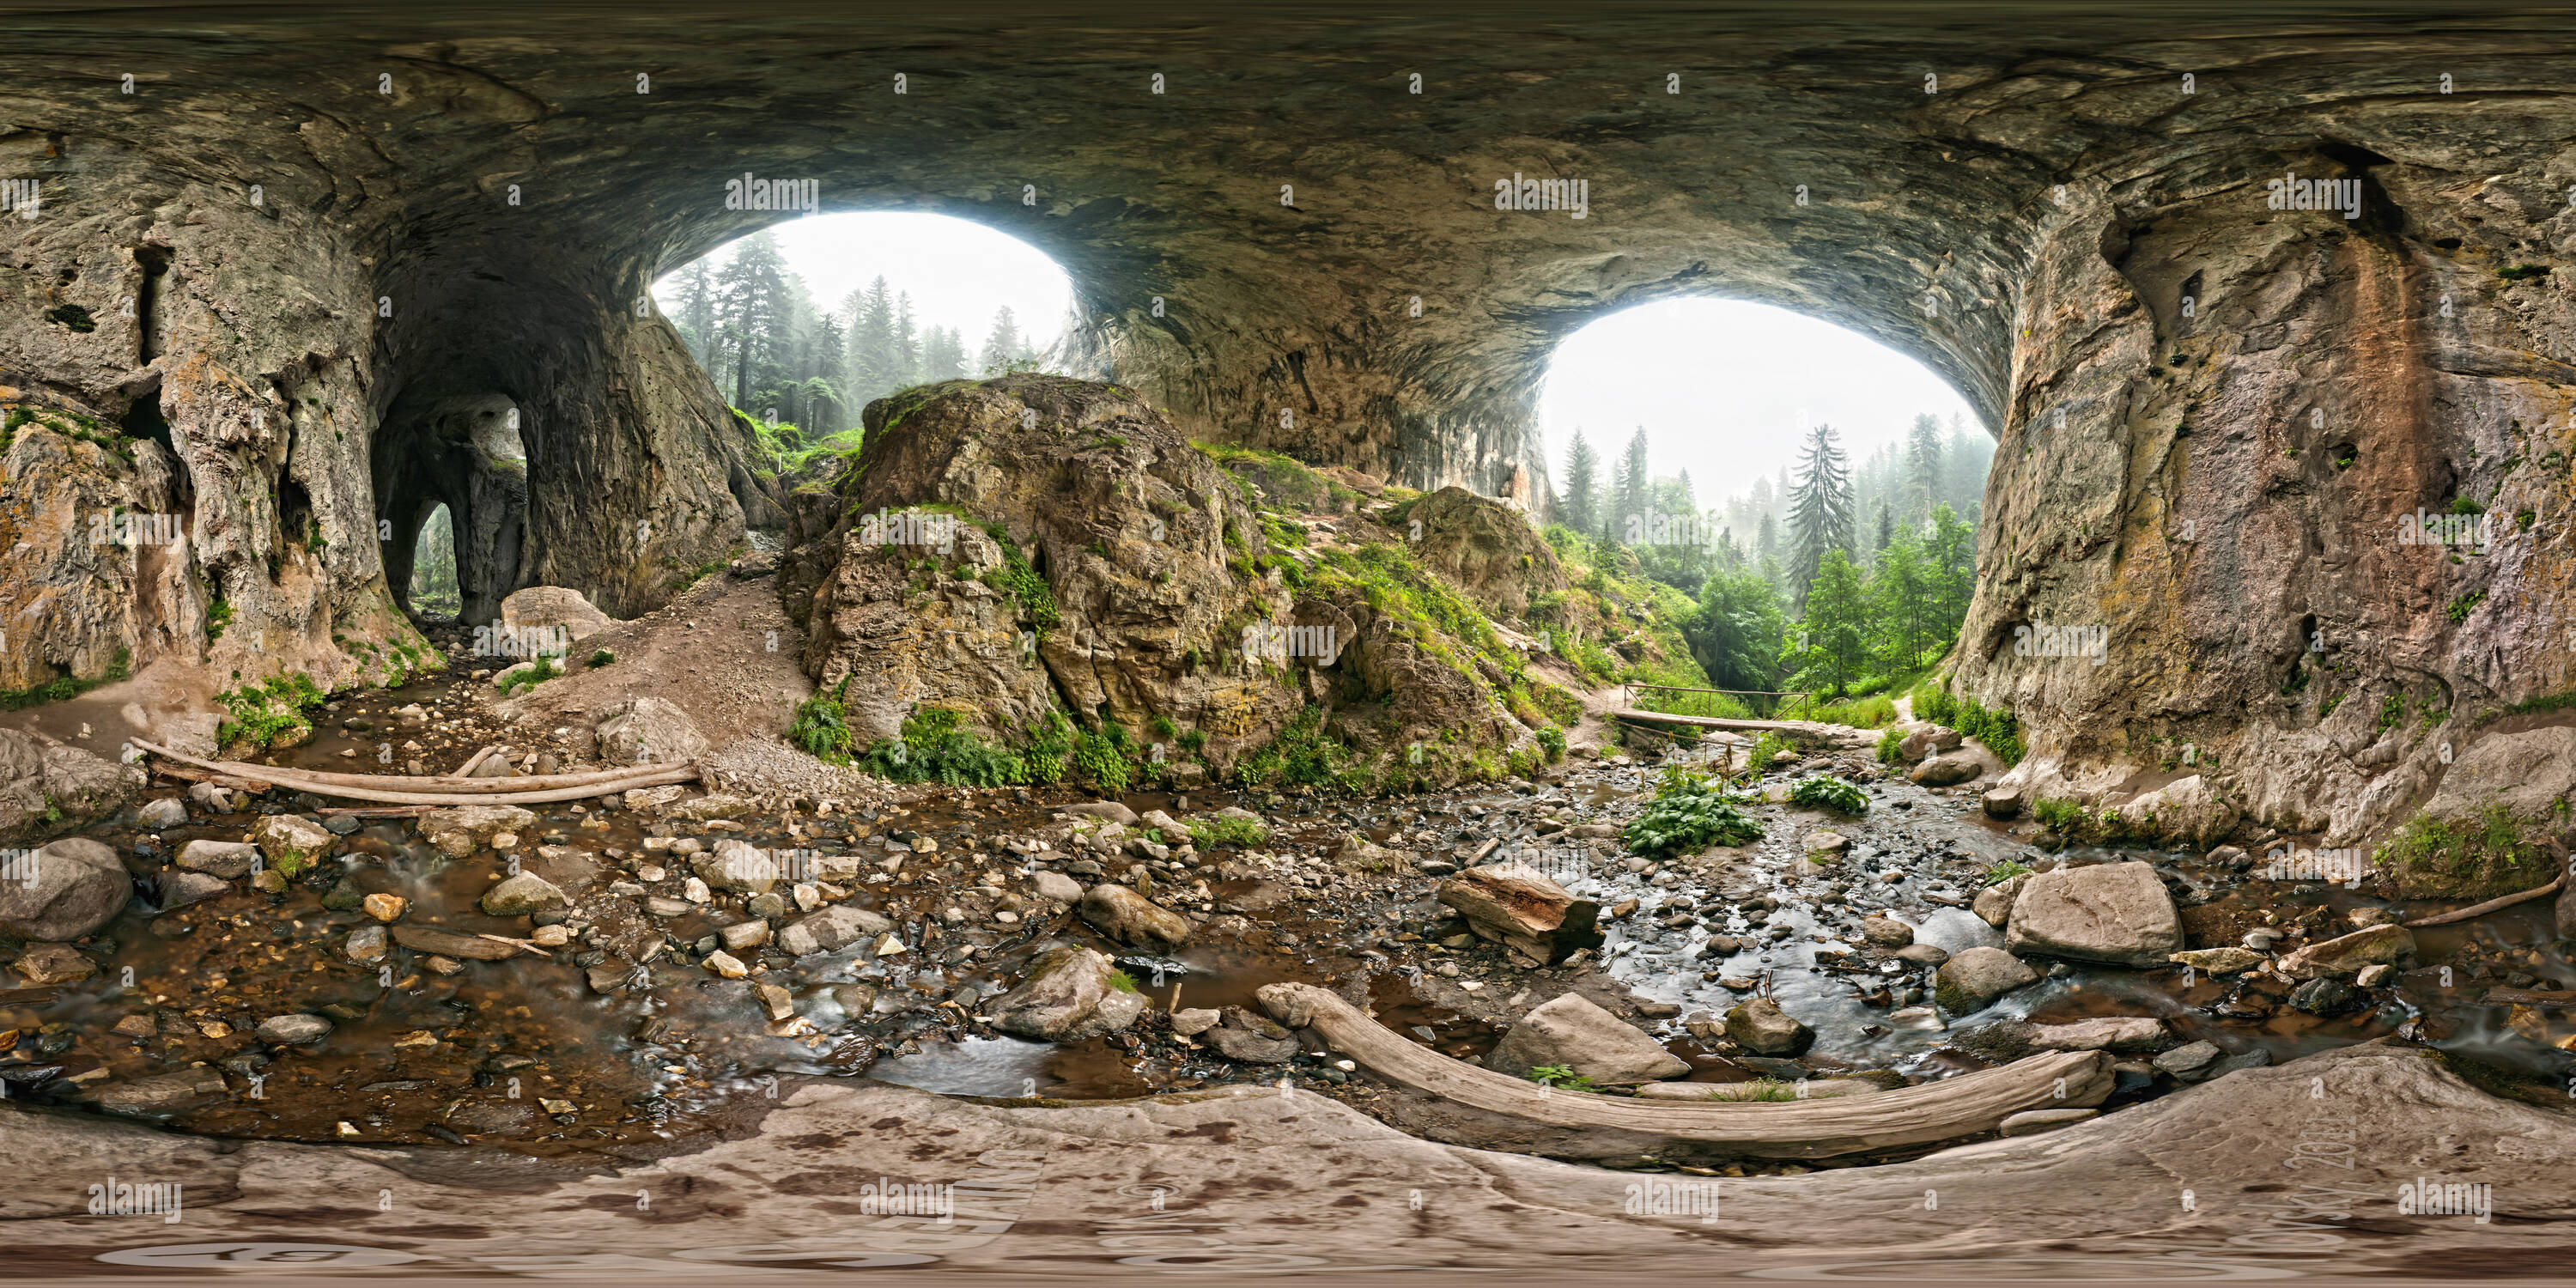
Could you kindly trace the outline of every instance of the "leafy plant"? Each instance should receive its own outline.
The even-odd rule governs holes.
[[[241,737],[260,747],[268,747],[291,735],[297,741],[312,731],[304,712],[323,703],[327,699],[307,675],[299,672],[273,677],[264,688],[254,683],[213,695],[232,717],[219,725],[218,741],[227,745]]]
[[[1530,1080],[1541,1085],[1581,1092],[1594,1092],[1598,1086],[1587,1076],[1576,1074],[1570,1066],[1563,1065],[1533,1066],[1527,1075]]]
[[[1269,837],[1268,829],[1259,823],[1245,819],[1219,817],[1204,821],[1192,821],[1186,825],[1194,844],[1202,851],[1220,844],[1231,844],[1246,848],[1263,844]]]
[[[1861,788],[1837,776],[1829,775],[1815,775],[1801,780],[1791,788],[1789,798],[1792,803],[1808,807],[1832,809],[1852,815],[1866,814],[1869,800]]]
[[[2091,823],[2091,817],[2084,806],[2076,802],[2053,798],[2038,798],[2032,804],[2033,815],[2045,826],[2066,837],[2082,837]]]
[[[833,764],[848,764],[855,737],[847,724],[844,700],[851,677],[845,676],[829,694],[819,692],[800,703],[786,736],[790,743],[809,754]]]
[[[1114,991],[1133,994],[1140,991],[1136,980],[1127,971],[1114,969],[1107,978],[1108,986]]]
[[[961,727],[964,715],[951,707],[922,706],[903,721],[900,740],[879,740],[858,762],[867,770],[898,782],[938,782],[951,786],[999,787],[1025,781],[1028,769],[1022,757],[983,742]]]
[[[541,655],[525,670],[520,671],[512,677],[505,692],[507,696],[515,696],[524,690],[532,688],[548,680],[559,677],[562,673],[551,655]]]
[[[1534,736],[1545,751],[1549,761],[1561,760],[1567,750],[1567,740],[1564,730],[1553,724],[1543,724],[1534,729]]]
[[[1990,887],[2033,872],[2033,868],[2014,860],[2005,860],[1988,869],[1981,884]]]
[[[1720,788],[1704,780],[1679,783],[1668,780],[1655,797],[1623,831],[1622,838],[1629,851],[1657,860],[1718,845],[1743,845],[1762,838],[1763,826],[1746,814]]]
[[[602,667],[612,664],[617,660],[616,655],[610,650],[603,648],[595,651],[588,660],[588,665],[593,668]]]
[[[1883,733],[1876,747],[1876,758],[1882,763],[1894,765],[1903,763],[1901,748],[1905,735],[1896,729],[1890,728]]]

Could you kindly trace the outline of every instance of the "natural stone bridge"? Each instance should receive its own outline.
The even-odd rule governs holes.
[[[2193,743],[2267,822],[2349,832],[2420,797],[2444,762],[2378,716],[2392,696],[2453,715],[2572,689],[2569,392],[2576,370],[2560,262],[2576,185],[2576,38],[2519,24],[2127,17],[1695,18],[1609,12],[1489,25],[1243,14],[1175,26],[754,15],[330,12],[281,6],[242,19],[175,10],[20,17],[0,61],[0,174],[38,184],[33,218],[0,222],[0,379],[15,400],[120,426],[134,464],[77,435],[25,434],[8,462],[0,688],[164,663],[257,675],[284,663],[343,681],[404,628],[386,589],[435,503],[455,507],[471,608],[525,584],[567,584],[628,615],[778,512],[718,394],[645,299],[653,276],[786,213],[726,209],[728,178],[811,181],[823,211],[908,208],[975,218],[1046,249],[1075,283],[1075,370],[1145,390],[1194,432],[1546,505],[1532,404],[1552,344],[1595,315],[1651,299],[1706,292],[1777,302],[1865,331],[1947,374],[1999,434],[1977,596],[1957,663],[1964,690],[2023,716],[2040,772],[2118,781]],[[105,506],[190,513],[183,549],[94,549],[77,516]],[[2492,554],[2398,544],[2398,516],[2468,503],[2494,517]],[[2107,665],[2015,659],[2014,625],[2107,625]],[[1584,210],[1497,210],[1497,181],[1582,181]],[[500,473],[475,417],[516,416],[525,478]],[[2277,209],[2268,182],[2332,180],[2330,209]],[[2323,716],[2300,693],[2320,673],[2352,697]]]

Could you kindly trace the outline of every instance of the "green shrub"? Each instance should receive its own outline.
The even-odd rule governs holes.
[[[2477,899],[2534,887],[2552,877],[2555,863],[2543,849],[2525,838],[2525,826],[2500,805],[2490,807],[2474,819],[2446,820],[2418,814],[2375,853],[2375,863],[2391,872],[2401,896],[2424,899]]]
[[[1668,782],[1621,834],[1628,850],[1656,861],[1716,845],[1745,845],[1763,836],[1761,824],[1742,812],[1720,788],[1706,781]]]
[[[1550,761],[1561,760],[1567,750],[1567,740],[1564,730],[1553,724],[1543,724],[1534,729],[1534,734]]]
[[[1772,766],[1772,758],[1782,751],[1796,751],[1797,747],[1775,730],[1765,730],[1757,738],[1749,754],[1747,776],[1758,776],[1769,771]]]
[[[307,675],[299,672],[273,677],[266,686],[245,683],[239,689],[215,693],[214,698],[232,717],[219,725],[218,742],[229,745],[240,737],[259,747],[271,746],[290,733],[297,741],[312,731],[304,711],[320,706],[327,699]]]
[[[1070,760],[1072,767],[1104,793],[1124,792],[1131,781],[1133,766],[1127,752],[1128,741],[1124,728],[1115,724],[1109,724],[1099,733],[1077,730],[1072,734]]]
[[[1348,766],[1348,750],[1323,727],[1322,709],[1310,703],[1265,747],[1240,759],[1234,768],[1237,781],[1248,786],[1280,783],[1354,790],[1365,785],[1365,775]]]
[[[995,522],[984,526],[1000,547],[1004,563],[1002,567],[988,571],[984,576],[985,583],[1014,596],[1020,607],[1022,617],[1041,635],[1060,623],[1060,609],[1045,579],[1030,566],[1002,524]]]
[[[845,676],[829,694],[819,692],[800,703],[786,736],[790,743],[809,754],[834,764],[848,764],[855,739],[846,722],[845,695],[851,677]]]
[[[1971,699],[1957,698],[1935,684],[1928,682],[1912,692],[1913,710],[1917,718],[1952,728],[1966,736],[1976,739],[2009,765],[2018,764],[2025,754],[2018,719],[2006,711],[1985,708]]]
[[[614,663],[617,659],[615,654],[610,650],[603,648],[594,652],[588,660],[588,665],[594,668],[607,666]]]
[[[1898,765],[1903,763],[1901,748],[1905,735],[1891,727],[1883,733],[1876,747],[1876,758],[1883,764]]]
[[[938,782],[951,786],[998,787],[1024,782],[1028,773],[1022,757],[987,744],[961,728],[963,714],[952,708],[927,706],[918,708],[903,721],[900,740],[879,740],[860,761],[863,768],[898,782]]]
[[[2032,813],[2043,825],[2069,838],[2081,838],[2086,835],[2092,820],[2085,806],[2075,802],[2053,798],[2037,798],[2032,805]]]
[[[207,636],[210,643],[219,640],[234,616],[234,609],[225,598],[216,598],[209,607],[207,622]]]
[[[562,673],[551,655],[537,657],[528,670],[522,671],[512,678],[505,692],[505,696],[515,696],[524,690],[531,689],[548,680],[559,677]]]
[[[1839,777],[1831,775],[1816,775],[1801,780],[1790,789],[1789,798],[1792,803],[1806,807],[1830,809],[1853,815],[1865,814],[1869,808],[1867,796],[1861,788]]]

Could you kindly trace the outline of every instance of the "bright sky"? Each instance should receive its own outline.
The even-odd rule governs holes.
[[[850,293],[882,274],[894,292],[910,292],[917,327],[944,326],[958,331],[971,355],[990,331],[997,309],[1009,306],[1023,335],[1041,350],[1061,337],[1070,306],[1070,285],[1062,270],[1042,251],[985,225],[941,215],[899,212],[869,212],[809,216],[775,225],[769,230],[790,267],[803,279],[819,307],[830,312]],[[668,275],[656,287],[667,311],[678,298]],[[707,257],[711,270],[732,254],[731,242]]]
[[[1821,421],[1837,428],[1847,456],[1856,464],[1883,444],[1903,440],[1918,413],[1931,412],[1947,427],[1955,412],[1973,434],[1981,424],[1950,385],[1918,362],[1851,331],[1791,311],[1744,301],[1692,297],[1643,305],[1598,319],[1559,344],[1551,362],[1539,409],[1553,478],[1562,481],[1565,453],[1576,426],[1582,425],[1600,458],[1603,483],[1636,426],[1646,427],[1652,472],[1661,477],[1686,468],[1700,503],[1710,505],[1749,488],[1755,478],[1794,466],[1802,431]]]

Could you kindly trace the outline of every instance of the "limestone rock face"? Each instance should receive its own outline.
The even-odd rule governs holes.
[[[2137,966],[2159,965],[2184,945],[2178,911],[2152,866],[2141,861],[2058,869],[2034,875],[2015,900],[2007,931],[2007,947],[2015,954],[2028,953]]]
[[[108,819],[142,791],[146,778],[141,768],[117,765],[72,745],[16,730],[0,729],[0,841],[18,846]]]
[[[83,838],[64,838],[33,852],[33,880],[0,880],[0,931],[34,941],[69,941],[91,933],[112,920],[133,894],[132,881],[114,851],[100,842]]]
[[[1422,497],[1396,518],[1403,524],[1421,524],[1416,554],[1425,565],[1454,584],[1494,617],[1516,619],[1525,617],[1533,598],[1567,589],[1567,577],[1555,552],[1533,529],[1523,511],[1452,484]]]
[[[1689,1065],[1644,1034],[1577,994],[1567,993],[1529,1011],[1506,1033],[1486,1059],[1486,1068],[1514,1076],[1527,1076],[1531,1069],[1560,1065],[1601,1085],[1625,1085],[1679,1077],[1689,1072]]]
[[[553,586],[532,586],[512,592],[500,602],[500,619],[505,626],[547,628],[562,627],[572,640],[579,640],[615,624],[614,620],[595,606],[577,590]]]

